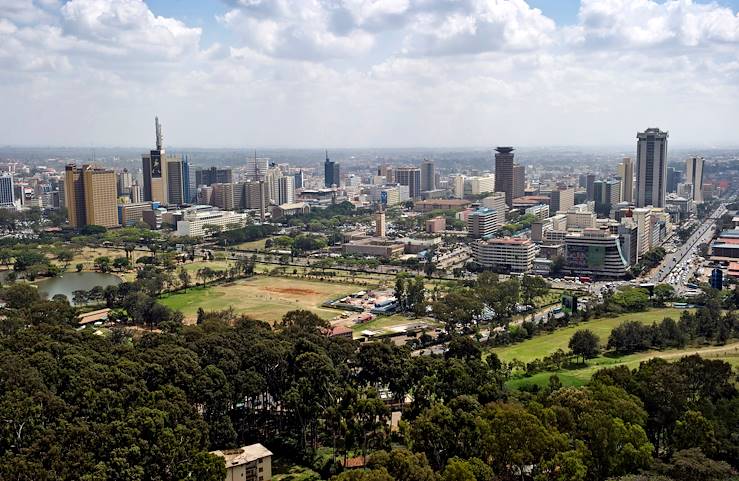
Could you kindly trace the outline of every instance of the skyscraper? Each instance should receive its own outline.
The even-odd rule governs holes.
[[[68,212],[69,222],[73,227],[78,228],[88,225],[98,225],[109,228],[118,226],[117,195],[116,175],[114,171],[96,168],[91,165],[83,165],[81,169],[77,168],[75,164],[70,164],[65,167],[65,202]]]
[[[621,178],[622,192],[622,200],[626,202],[633,202],[633,188],[634,166],[633,160],[629,157],[625,157],[618,167],[618,173]]]
[[[601,217],[609,217],[612,207],[619,203],[621,199],[621,182],[613,180],[606,181],[602,180],[594,182],[595,210]]]
[[[128,194],[133,181],[130,173],[126,168],[122,171],[117,173],[117,187],[118,195],[120,196]]]
[[[594,188],[594,183],[596,178],[595,174],[590,173],[585,176],[586,197],[587,201],[593,201],[595,197]]]
[[[435,165],[433,161],[427,159],[422,162],[421,167],[421,190],[422,192],[434,190],[436,187],[436,180]]]
[[[233,176],[232,169],[228,168],[220,169],[216,167],[212,167],[208,169],[199,169],[195,171],[195,183],[197,187],[202,185],[209,186],[215,183],[229,183],[233,182]]]
[[[246,176],[248,180],[257,181],[264,180],[268,169],[269,162],[268,158],[258,158],[255,150],[253,157],[249,157],[247,160],[246,172]]]
[[[409,192],[409,197],[412,199],[419,198],[421,194],[421,169],[417,167],[400,167],[395,170],[395,179],[397,183],[404,186],[408,186]]]
[[[682,181],[682,172],[672,167],[667,167],[666,185],[666,189],[667,193],[672,193],[678,191],[678,186]]]
[[[513,164],[513,189],[512,198],[515,199],[524,196],[526,183],[525,178],[525,166],[516,164]]]
[[[13,178],[11,173],[7,173],[0,175],[0,207],[9,207],[14,205],[14,199],[15,201],[14,192]]]
[[[333,186],[340,187],[340,165],[337,163],[329,159],[327,151],[326,150],[326,154],[324,166],[324,183],[326,187],[331,187]]]
[[[692,184],[692,200],[696,203],[703,203],[703,173],[704,161],[703,157],[691,157],[686,160],[685,177],[685,182]]]
[[[638,141],[637,146],[637,196],[636,203],[638,207],[652,206],[660,208],[665,207],[667,164],[667,141],[669,134],[657,128],[649,128],[645,131],[637,134]]]
[[[294,194],[294,176],[290,175],[279,178],[277,183],[278,187],[277,204],[280,205],[293,203],[295,199]]]
[[[163,147],[163,138],[161,125],[155,116],[156,144],[156,149],[142,156],[143,184],[143,188],[144,200],[158,202],[165,204],[169,204],[168,171],[167,171],[170,161],[181,162],[181,156],[167,155]]]
[[[190,171],[189,164],[186,158],[178,157],[173,158],[166,158],[167,168],[167,203],[171,205],[180,205],[190,201],[190,183],[189,179]]]
[[[495,157],[495,192],[504,192],[506,196],[506,204],[510,207],[512,206],[513,192],[513,162],[514,156],[513,151],[513,147],[497,147]]]

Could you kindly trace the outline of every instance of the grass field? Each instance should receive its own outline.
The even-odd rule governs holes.
[[[551,333],[545,333],[520,343],[504,347],[491,349],[501,360],[509,362],[514,359],[524,362],[529,362],[535,359],[540,359],[559,349],[568,350],[568,343],[575,331],[582,329],[588,329],[595,333],[600,339],[601,344],[605,345],[611,330],[625,321],[636,321],[648,324],[661,321],[665,316],[678,320],[682,310],[670,308],[661,309],[653,309],[644,312],[623,314],[615,317],[594,319],[577,325],[558,329]]]
[[[698,354],[705,358],[722,360],[732,365],[735,369],[739,368],[739,340],[723,346],[708,346],[699,348],[693,347],[675,350],[655,351],[650,351],[623,356],[615,358],[601,356],[588,361],[588,365],[580,369],[570,370],[563,370],[556,372],[542,372],[529,377],[514,379],[508,382],[507,386],[511,388],[519,388],[525,385],[538,385],[542,386],[547,384],[550,376],[556,374],[564,386],[579,386],[587,383],[596,371],[603,368],[625,365],[631,369],[637,368],[641,362],[657,357],[669,360],[676,360],[683,356]]]
[[[351,325],[352,331],[359,332],[366,330],[379,331],[385,331],[390,332],[392,326],[397,326],[413,324],[424,323],[434,326],[441,325],[433,319],[426,317],[415,319],[410,318],[400,314],[397,314],[389,316],[381,316],[369,322]]]
[[[335,284],[284,278],[260,276],[210,287],[194,287],[185,292],[162,297],[161,302],[171,308],[182,311],[188,321],[193,321],[199,307],[207,311],[227,309],[232,306],[236,312],[246,314],[254,318],[271,322],[279,320],[288,311],[298,309],[309,309],[325,319],[334,318],[340,311],[320,307],[327,300],[349,294],[360,288],[347,284]]]
[[[254,241],[246,242],[232,246],[237,249],[254,250],[265,250],[265,245],[267,238]]]

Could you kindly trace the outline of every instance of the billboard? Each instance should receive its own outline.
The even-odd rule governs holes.
[[[605,246],[571,245],[567,245],[567,262],[570,267],[587,269],[588,268],[598,268],[603,266],[605,259]]]

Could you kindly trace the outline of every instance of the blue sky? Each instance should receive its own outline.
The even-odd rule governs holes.
[[[480,147],[498,144],[565,145],[631,144],[636,131],[653,125],[670,130],[673,145],[739,145],[734,126],[739,122],[739,1],[651,0],[255,0],[248,2],[213,0],[0,0],[0,143],[58,145],[149,145],[152,116],[158,113],[165,122],[167,142],[177,146],[385,147]]]

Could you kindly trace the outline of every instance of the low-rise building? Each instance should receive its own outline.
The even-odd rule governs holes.
[[[220,227],[223,231],[233,228],[245,227],[248,217],[246,214],[242,214],[231,211],[209,210],[211,211],[188,210],[183,211],[182,220],[177,220],[175,236],[201,237],[211,234],[206,230],[206,226]]]
[[[213,451],[210,454],[224,458],[226,469],[226,474],[225,481],[269,481],[272,479],[271,460],[273,453],[259,443],[235,449]]]
[[[442,216],[438,216],[431,219],[426,220],[425,224],[426,232],[434,234],[435,233],[439,233],[446,230],[446,218]]]
[[[133,226],[143,221],[143,213],[148,210],[152,210],[152,207],[156,208],[159,205],[155,204],[153,207],[151,201],[150,202],[137,203],[118,204],[118,212],[119,224],[125,227]]]
[[[414,210],[421,212],[430,212],[436,210],[461,210],[470,206],[470,201],[459,199],[431,199],[427,200],[423,200],[419,201],[414,204]]]
[[[514,238],[503,238],[478,241],[472,244],[472,249],[473,257],[477,263],[485,267],[489,267],[502,272],[523,273],[531,271],[536,253],[537,249],[535,244],[530,239]]]
[[[368,238],[353,240],[342,245],[342,249],[345,254],[390,258],[402,255],[405,251],[405,245],[401,242],[384,238],[374,237],[366,237]]]

